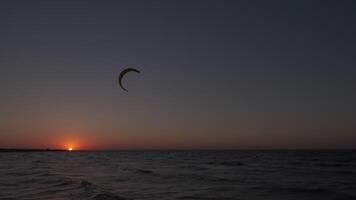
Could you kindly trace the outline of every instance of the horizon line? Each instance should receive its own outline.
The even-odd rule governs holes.
[[[61,149],[39,148],[0,148],[0,152],[47,152],[99,152],[122,151],[299,151],[311,151],[315,150],[319,151],[336,150],[356,150],[356,148],[186,148],[159,149],[160,148],[154,149],[155,148],[149,149],[138,149],[140,148],[134,149],[81,149],[69,151],[68,149]]]

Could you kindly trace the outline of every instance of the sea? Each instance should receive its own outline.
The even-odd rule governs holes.
[[[145,200],[255,200],[356,200],[356,150],[213,150],[195,150],[193,151],[110,151],[54,152],[50,151],[36,152],[0,152],[0,200],[45,200],[49,199],[62,200],[70,199],[87,200],[126,200],[130,199]]]

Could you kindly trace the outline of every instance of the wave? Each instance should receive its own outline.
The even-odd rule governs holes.
[[[153,174],[153,171],[150,170],[138,169],[134,172],[140,174]]]
[[[123,198],[125,197],[118,196],[114,194],[108,193],[98,193],[100,194],[96,194],[93,198],[92,196],[91,200],[130,200],[127,198]]]
[[[208,162],[207,164],[212,165],[216,165],[231,166],[244,166],[245,164],[245,163],[238,161],[221,161],[217,162]]]
[[[49,199],[113,200],[144,199],[150,200],[158,199],[307,199],[349,200],[356,199],[355,163],[356,157],[353,151],[341,157],[339,155],[314,153],[306,154],[280,154],[264,152],[258,159],[254,158],[255,153],[235,152],[212,152],[172,152],[161,152],[126,152],[114,153],[108,152],[59,153],[52,153],[47,155],[42,153],[27,153],[26,157],[22,158],[21,153],[13,154],[3,154],[0,160],[0,199],[24,199],[28,200]]]
[[[266,195],[276,195],[281,196],[286,195],[290,195],[302,197],[309,197],[307,198],[314,197],[319,199],[319,198],[323,197],[323,199],[330,199],[331,196],[333,200],[352,200],[356,199],[356,196],[342,192],[326,188],[310,187],[291,187],[277,186],[270,185],[268,186],[259,186],[249,187],[250,190],[254,190],[262,192],[263,190]]]

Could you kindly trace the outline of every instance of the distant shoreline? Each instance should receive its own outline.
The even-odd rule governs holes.
[[[338,149],[334,148],[335,149],[118,149],[96,150],[91,150],[87,149],[77,150],[73,150],[73,152],[103,152],[128,151],[133,152],[152,151],[156,151],[160,152],[165,151],[176,151],[180,152],[189,151],[248,151],[269,152],[290,151],[356,151],[356,149],[347,148],[343,149],[342,148]],[[0,148],[0,153],[5,152],[71,152],[65,149],[31,149],[11,148]]]
[[[5,148],[0,148],[0,152],[37,152],[52,151],[58,152],[61,151],[66,151],[68,150],[58,149],[21,149]]]

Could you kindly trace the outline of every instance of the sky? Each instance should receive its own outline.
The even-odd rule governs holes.
[[[5,0],[0,2],[0,148],[65,148],[72,147],[76,149],[265,149],[296,148],[351,148],[356,146],[356,58],[356,3],[352,1],[161,1],[154,0],[148,1],[91,1],[63,0],[29,1]],[[123,80],[128,93],[120,89],[117,84],[118,73],[126,67],[136,67],[142,74],[130,73]]]

